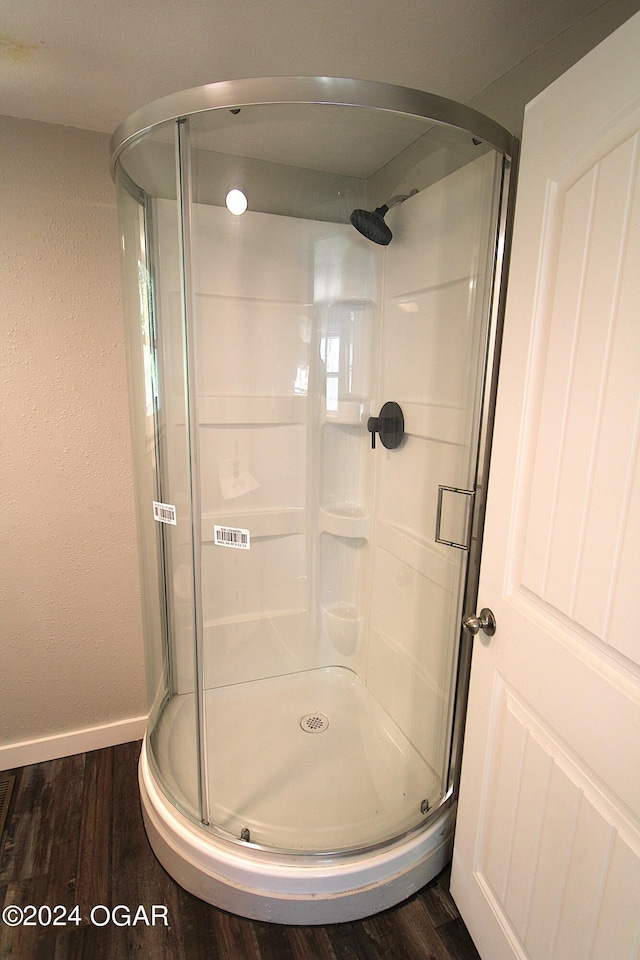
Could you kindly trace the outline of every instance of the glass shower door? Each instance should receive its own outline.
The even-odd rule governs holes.
[[[307,104],[286,121],[302,127],[312,155],[289,165],[249,153],[250,131],[272,125],[269,107],[244,108],[238,130],[230,113],[190,119],[188,236],[192,291],[189,325],[195,362],[188,391],[197,434],[198,524],[202,598],[202,749],[206,756],[208,805],[205,818],[213,830],[267,848],[323,854],[371,846],[419,827],[451,792],[450,759],[460,624],[471,525],[495,235],[501,168],[494,152],[480,149],[472,159],[454,137],[449,173],[428,176],[414,159],[393,184],[420,190],[387,213],[394,240],[385,249],[364,238],[348,223],[352,208],[376,205],[385,186],[382,175],[356,176],[342,168],[317,170],[321,135],[353,137],[353,110]],[[400,405],[405,425],[400,444],[390,449],[368,429],[388,401]],[[223,203],[228,188],[241,185],[249,210],[236,216]],[[159,238],[161,247],[175,243],[169,230]],[[415,120],[414,140],[425,134],[424,124]]]
[[[117,179],[123,250],[123,275],[127,314],[137,322],[128,324],[128,360],[130,405],[135,458],[137,523],[143,606],[143,623],[149,711],[147,749],[149,761],[165,794],[189,817],[200,821],[202,808],[194,640],[194,582],[192,521],[191,462],[187,435],[186,356],[180,276],[181,266],[178,239],[180,216],[175,187],[174,144],[175,123],[160,129],[158,141],[141,141],[129,150],[125,164],[119,167]],[[171,235],[174,241],[166,247],[159,238]]]
[[[501,168],[494,155],[486,154],[425,189],[389,213],[388,221],[396,233],[385,254],[378,404],[396,401],[404,414],[404,438],[398,449],[371,451],[377,462],[368,651],[367,687],[419,755],[421,762],[406,765],[407,791],[413,794],[413,809],[432,810],[451,792],[452,780],[450,766],[460,632],[472,530],[480,424],[494,251],[490,241],[490,228],[500,187]]]

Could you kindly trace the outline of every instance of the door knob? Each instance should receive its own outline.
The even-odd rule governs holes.
[[[481,630],[488,636],[493,636],[496,631],[496,621],[493,612],[488,608],[483,608],[479,615],[469,614],[465,615],[462,620],[462,625],[465,631],[474,637]]]

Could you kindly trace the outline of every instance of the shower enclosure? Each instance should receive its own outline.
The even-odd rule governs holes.
[[[111,156],[119,193],[150,720],[140,762],[140,789],[146,828],[156,855],[178,882],[205,900],[245,916],[290,923],[327,923],[371,914],[403,899],[435,875],[450,857],[470,649],[461,629],[462,614],[474,610],[487,469],[513,139],[492,121],[443,99],[383,84],[320,77],[215,83],[160,100],[129,118],[114,134]]]

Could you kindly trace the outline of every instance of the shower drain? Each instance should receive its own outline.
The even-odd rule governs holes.
[[[315,734],[323,732],[329,727],[329,721],[326,715],[316,712],[305,715],[301,718],[300,723],[301,728],[306,732]]]

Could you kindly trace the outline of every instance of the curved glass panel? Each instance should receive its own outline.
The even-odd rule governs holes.
[[[186,429],[185,354],[179,277],[181,268],[175,242],[168,251],[159,241],[159,233],[171,229],[177,236],[179,228],[179,206],[176,199],[175,144],[145,138],[128,149],[126,162],[117,166],[117,181],[122,241],[125,306],[128,317],[128,363],[135,478],[149,715],[148,732],[149,754],[161,786],[180,810],[192,818],[200,819],[197,716],[194,701],[195,678],[194,629],[194,577],[192,556],[191,463]],[[175,123],[155,135],[165,140],[175,136]],[[179,726],[181,737],[167,735],[172,726]]]
[[[160,568],[166,612],[166,658],[172,666],[163,705],[153,714],[151,739],[164,788],[186,810],[218,832],[273,849],[323,854],[373,846],[413,830],[452,793],[451,755],[462,606],[467,575],[503,175],[503,156],[470,134],[404,113],[355,106],[307,103],[258,105],[208,111],[164,125],[124,149],[118,163],[145,193],[146,217],[154,222],[151,245],[158,382],[164,391],[164,415],[155,425],[156,470],[192,528],[172,531]]]

